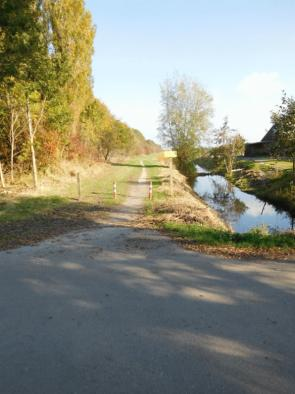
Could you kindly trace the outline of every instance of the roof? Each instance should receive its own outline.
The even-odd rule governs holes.
[[[270,129],[262,139],[261,142],[273,142],[275,140],[276,136],[276,131],[277,133],[275,126],[272,126]]]

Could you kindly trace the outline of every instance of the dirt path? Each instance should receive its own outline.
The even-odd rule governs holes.
[[[108,214],[106,218],[102,220],[102,223],[112,225],[131,225],[138,218],[140,209],[142,208],[144,203],[144,199],[148,196],[148,182],[147,171],[142,162],[142,166],[143,166],[141,174],[137,182],[131,182],[131,184],[128,192],[128,196],[125,201],[122,205],[114,209]]]
[[[24,394],[123,393],[200,394],[214,393],[289,394],[294,392],[295,341],[294,337],[295,317],[295,264],[237,261],[205,256],[182,249],[168,238],[156,232],[132,227],[132,222],[138,221],[137,211],[147,191],[144,169],[139,184],[132,184],[126,204],[113,213],[102,227],[70,233],[38,244],[0,253],[0,392],[5,394],[20,393]]]

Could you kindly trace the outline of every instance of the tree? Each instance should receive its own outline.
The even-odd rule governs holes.
[[[215,142],[217,145],[217,147],[213,149],[213,152],[216,160],[223,162],[226,172],[227,176],[232,176],[232,169],[233,171],[235,161],[237,156],[243,154],[245,145],[245,141],[243,137],[234,130],[229,127],[228,118],[225,118],[223,124],[220,129],[215,131]]]
[[[126,150],[128,146],[132,146],[133,140],[133,136],[131,130],[127,125],[122,122],[118,120],[114,119],[111,123],[109,128],[105,128],[102,132],[100,143],[100,148],[104,158],[107,161],[112,153],[117,151]]]
[[[22,103],[25,107],[28,135],[31,153],[34,187],[38,188],[38,174],[35,147],[35,139],[37,131],[44,114],[46,102],[53,93],[53,87],[56,83],[57,75],[55,68],[54,55],[50,51],[50,28],[48,24],[48,20],[41,1],[33,0],[25,2],[18,0],[4,0],[1,4],[0,11],[1,17],[0,17],[2,40],[1,51],[0,56],[1,60],[0,69],[0,82],[6,86],[8,90],[14,88],[16,84],[22,87]],[[32,100],[35,111],[35,113],[32,112]]]
[[[277,111],[272,112],[272,121],[275,127],[276,133],[276,142],[274,148],[274,154],[278,157],[287,157],[292,159],[293,165],[293,182],[295,185],[295,99],[292,97],[287,97],[286,93],[283,91],[282,102]]]
[[[89,103],[93,100],[92,91],[92,71],[91,67],[93,51],[93,43],[95,35],[95,27],[93,26],[90,12],[85,9],[84,0],[58,0],[54,1],[50,0],[44,0],[45,7],[49,15],[49,19],[52,31],[52,45],[54,49],[55,56],[61,69],[65,69],[63,93],[68,103],[71,114],[70,132],[73,136],[79,132],[79,126],[80,116]]]
[[[213,115],[212,98],[205,90],[202,86],[188,78],[185,77],[166,80],[161,87],[161,95],[162,111],[160,117],[160,121],[159,134],[161,139],[166,146],[178,152],[178,166],[181,171],[189,175],[194,171],[194,166],[193,162],[196,158],[201,138],[210,126],[210,119]]]

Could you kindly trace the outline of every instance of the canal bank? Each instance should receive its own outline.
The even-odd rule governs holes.
[[[254,228],[265,226],[271,231],[286,231],[294,228],[294,217],[289,213],[283,209],[279,209],[265,200],[254,195],[243,191],[238,187],[234,185],[227,179],[223,176],[219,175],[210,175],[207,170],[200,166],[197,166],[197,172],[208,175],[197,176],[193,186],[194,191],[210,206],[219,213],[222,218],[231,226],[234,231],[244,233]]]
[[[155,228],[163,231],[175,239],[188,249],[207,254],[221,255],[232,258],[261,257],[268,259],[293,259],[295,250],[295,238],[293,232],[281,232],[269,233],[260,228],[245,232],[232,231],[218,212],[216,208],[200,196],[189,185],[186,178],[175,169],[174,174],[174,184],[175,188],[173,197],[169,197],[169,177],[166,169],[162,169],[151,178],[155,187],[152,201],[147,202],[144,216],[141,221],[140,226]],[[237,202],[233,202],[237,209]],[[223,199],[228,200],[227,195]],[[234,210],[229,208],[230,212]]]

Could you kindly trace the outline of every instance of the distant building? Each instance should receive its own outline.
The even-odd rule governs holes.
[[[272,148],[276,139],[276,130],[275,126],[272,126],[271,128],[262,139],[260,142],[252,143],[246,143],[245,146],[245,156],[248,157],[265,156],[269,156],[271,153]]]

